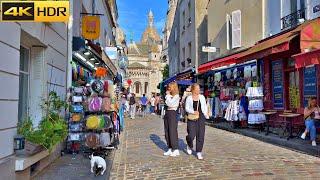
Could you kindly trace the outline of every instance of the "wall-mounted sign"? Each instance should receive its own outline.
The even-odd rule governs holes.
[[[283,74],[283,62],[280,60],[276,61],[273,61],[272,64],[272,74],[273,96],[274,108],[277,109],[283,109],[284,107],[284,93]]]
[[[117,47],[105,47],[104,50],[108,56],[111,60],[117,60],[118,58],[118,54]]]
[[[83,16],[82,19],[82,34],[83,38],[93,40],[98,39],[100,35],[100,17],[98,16]]]
[[[312,67],[306,67],[304,70],[304,79],[303,90],[303,94],[304,106],[306,107],[308,103],[309,98],[318,96],[317,95],[317,78],[316,67],[314,66],[310,66]]]
[[[320,11],[320,4],[313,7],[313,13],[316,13]]]
[[[218,48],[209,46],[202,46],[202,52],[217,52]]]

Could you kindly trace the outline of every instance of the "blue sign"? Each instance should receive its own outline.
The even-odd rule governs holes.
[[[316,67],[314,66],[310,67],[306,67],[304,70],[304,79],[303,90],[303,94],[304,106],[306,107],[308,103],[309,98],[314,97],[316,97],[317,93],[317,78]]]
[[[284,107],[284,93],[283,74],[283,64],[282,60],[277,60],[279,61],[273,61],[272,64],[272,74],[273,96],[274,108],[277,109],[283,109]]]

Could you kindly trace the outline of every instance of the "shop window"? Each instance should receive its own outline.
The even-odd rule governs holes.
[[[29,69],[30,61],[30,50],[21,46],[20,49],[20,55],[19,82],[19,94],[18,113],[18,121],[20,122],[28,117],[28,112],[29,104],[28,106],[29,88],[29,77],[30,67]]]
[[[148,86],[148,82],[145,82],[145,86],[144,93],[147,94]]]

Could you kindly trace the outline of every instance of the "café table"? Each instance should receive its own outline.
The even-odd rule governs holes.
[[[285,118],[286,121],[289,121],[289,136],[287,137],[287,141],[288,140],[293,137],[293,131],[292,133],[293,129],[293,119],[298,117],[302,115],[303,114],[293,113],[282,113],[284,114],[279,114],[279,117],[281,117]]]
[[[266,122],[267,130],[265,134],[266,135],[270,134],[269,133],[269,128],[270,126],[269,121],[271,116],[277,113],[277,111],[268,111],[268,110],[264,112],[260,112],[260,114],[264,114],[266,117]]]

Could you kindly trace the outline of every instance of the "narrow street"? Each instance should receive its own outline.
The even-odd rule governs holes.
[[[188,156],[185,151],[186,147],[185,139],[186,133],[186,124],[182,123],[178,125],[179,133],[179,142],[181,155],[175,158],[163,156],[163,151],[166,150],[166,143],[164,139],[163,124],[162,120],[157,116],[147,116],[147,118],[126,119],[126,127],[122,136],[120,149],[116,151],[110,179],[211,179],[317,179],[320,175],[320,160],[315,157],[296,152],[243,136],[206,126],[206,131],[204,153],[204,161],[197,160],[195,156]]]

